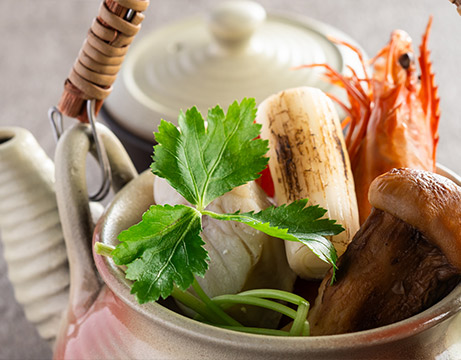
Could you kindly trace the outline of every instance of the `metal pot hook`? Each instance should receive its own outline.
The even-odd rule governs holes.
[[[99,166],[102,178],[102,182],[98,190],[93,194],[88,195],[91,201],[101,201],[107,196],[110,190],[112,181],[111,171],[109,161],[104,146],[97,133],[96,125],[95,104],[96,100],[87,100],[86,107],[89,124],[90,125],[94,144],[96,152],[96,156]],[[52,128],[55,139],[57,142],[64,131],[64,127],[63,116],[60,110],[56,107],[51,107],[48,112],[48,115]]]

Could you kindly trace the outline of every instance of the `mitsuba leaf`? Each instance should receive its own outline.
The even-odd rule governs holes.
[[[201,214],[195,209],[184,205],[168,206],[153,205],[144,213],[141,222],[122,232],[119,236],[120,243],[111,254],[117,265],[127,265],[126,277],[134,282],[131,292],[135,294],[140,304],[149,301],[157,301],[159,297],[166,298],[171,294],[174,284],[182,290],[187,289],[192,283],[194,279],[194,274],[203,277],[208,267],[208,256],[206,251],[203,247],[204,243],[200,236],[201,228]]]
[[[228,220],[237,221],[248,225],[271,236],[287,240],[301,242],[310,248],[319,258],[336,266],[337,255],[334,247],[326,237],[336,235],[344,230],[342,226],[329,219],[320,219],[325,215],[326,210],[316,205],[307,207],[308,199],[303,199],[294,202],[288,205],[284,205],[277,207],[270,207],[258,213],[251,212],[245,213],[223,214],[218,214],[206,212],[207,215],[220,220]]]
[[[264,156],[268,149],[268,142],[258,139],[261,126],[254,123],[256,108],[254,99],[245,99],[239,104],[235,101],[225,114],[219,106],[209,110],[207,118],[207,127],[202,116],[195,107],[181,113],[178,120],[179,129],[170,123],[162,121],[155,136],[158,143],[154,148],[153,162],[151,167],[154,174],[164,178],[188,201],[200,210],[204,209],[211,201],[224,194],[236,187],[258,178],[260,173],[266,166],[268,159]]]

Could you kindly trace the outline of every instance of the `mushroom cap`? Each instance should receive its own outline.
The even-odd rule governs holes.
[[[426,236],[431,242],[441,250],[452,265],[461,270],[461,188],[446,177],[427,171],[403,168],[399,168],[390,171],[376,178],[369,187],[369,200],[372,206],[387,212],[413,226]]]

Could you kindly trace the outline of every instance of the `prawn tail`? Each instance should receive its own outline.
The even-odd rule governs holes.
[[[438,89],[435,83],[435,76],[432,70],[432,64],[430,60],[430,52],[428,49],[428,41],[432,23],[432,15],[429,20],[419,48],[420,52],[419,61],[421,72],[421,84],[418,96],[425,111],[430,127],[433,140],[433,158],[434,166],[435,168],[436,150],[439,137],[438,131],[438,127],[440,116],[440,99],[438,95]]]

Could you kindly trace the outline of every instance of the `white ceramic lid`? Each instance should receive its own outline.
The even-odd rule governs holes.
[[[126,57],[119,77],[114,85],[114,90],[106,101],[106,108],[115,121],[136,135],[147,140],[152,140],[152,135],[162,118],[176,123],[179,112],[195,105],[205,115],[208,109],[218,104],[226,109],[235,100],[239,101],[245,97],[255,97],[257,104],[270,95],[285,89],[300,86],[313,86],[329,92],[336,92],[334,88],[322,79],[320,68],[295,70],[293,68],[304,64],[327,63],[339,72],[344,72],[347,64],[361,72],[361,67],[356,57],[346,47],[339,47],[328,39],[330,35],[357,45],[353,40],[337,29],[309,18],[291,15],[267,14],[262,6],[252,1],[231,1],[221,3],[206,17],[190,18],[155,31],[141,39],[132,47]]]

